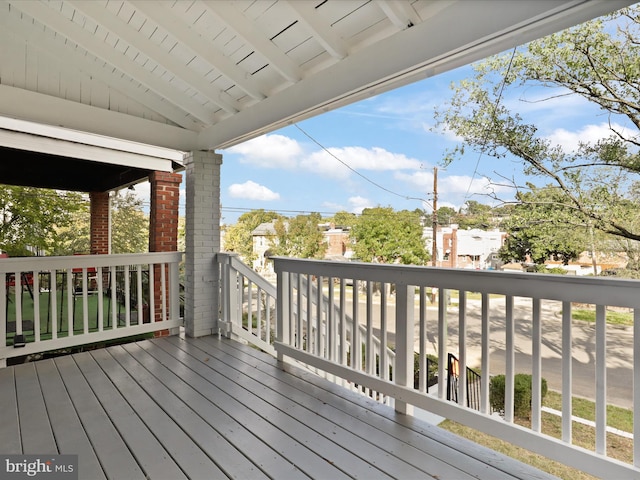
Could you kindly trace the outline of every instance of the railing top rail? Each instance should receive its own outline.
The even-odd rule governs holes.
[[[420,286],[426,286],[491,294],[498,294],[555,300],[636,308],[640,308],[640,282],[635,280],[572,276],[547,274],[521,273],[399,265],[378,264],[357,262],[342,262],[273,257],[275,273],[286,272],[308,274],[326,277],[354,279]]]
[[[149,252],[151,253],[135,254],[97,255],[83,255],[61,256],[39,257],[26,257],[4,258],[0,259],[0,273],[12,273],[16,271],[41,270],[63,269],[72,267],[76,268],[107,267],[117,265],[129,265],[155,263],[170,263],[179,262],[182,258],[182,252]]]

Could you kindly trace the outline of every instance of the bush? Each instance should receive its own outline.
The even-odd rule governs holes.
[[[516,374],[514,378],[514,415],[519,418],[530,419],[532,394],[532,376],[528,374]],[[497,411],[504,415],[505,409],[505,375],[498,375],[491,378],[490,385],[490,402],[494,411]],[[547,384],[546,379],[542,378],[541,383],[541,393],[543,400],[547,393]]]
[[[431,354],[426,354],[427,376],[427,388],[437,383],[438,375],[438,357]],[[414,352],[414,388],[417,389],[419,388],[420,360],[420,356],[418,352]]]

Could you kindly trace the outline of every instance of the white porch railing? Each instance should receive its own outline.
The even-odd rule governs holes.
[[[183,255],[177,252],[140,254],[10,258],[0,259],[0,276],[5,279],[5,287],[0,290],[0,339],[6,339],[0,346],[0,364],[4,365],[9,358],[78,346],[163,330],[175,330],[182,325],[179,308],[179,264]]]
[[[606,457],[607,439],[607,373],[618,366],[612,363],[614,352],[607,350],[607,342],[615,338],[615,330],[607,327],[606,319],[608,307],[624,307],[635,313],[634,339],[640,339],[640,282],[625,280],[446,269],[389,265],[331,262],[274,258],[278,292],[268,294],[277,298],[277,321],[275,349],[281,360],[286,356],[358,385],[394,398],[396,411],[409,412],[413,405],[480,430],[589,473],[606,478],[640,478],[640,442],[634,444],[634,466]],[[426,394],[426,355],[433,352],[439,356],[439,378],[444,379],[448,350],[458,355],[460,372],[465,372],[468,364],[478,362],[482,374],[480,412],[446,400],[446,381],[439,382],[437,395]],[[574,361],[583,360],[586,353],[594,356],[585,363],[592,368],[596,411],[594,452],[573,445],[571,415]],[[562,408],[562,440],[541,433],[543,360],[549,347],[560,353],[556,369],[561,372]],[[514,377],[517,369],[531,371],[534,386],[530,430],[514,423]],[[592,335],[586,339],[574,339],[571,310],[574,303],[595,304],[596,320]],[[489,387],[493,373],[506,373],[505,418],[490,414]],[[633,386],[634,419],[640,416],[640,360],[640,348],[634,348],[629,381]],[[559,324],[558,345],[550,346],[542,332],[552,323]],[[562,313],[549,319],[545,307],[548,301],[556,302]],[[437,287],[439,300],[437,308],[428,305],[426,293]],[[419,353],[419,388],[414,388],[414,352]],[[491,360],[496,358],[498,351],[504,360],[504,372],[497,371]],[[373,296],[373,287],[380,283],[382,292],[393,290],[394,296]],[[449,291],[458,291],[458,305],[447,307]],[[386,348],[375,348],[376,342],[382,345],[395,344],[395,362]],[[458,383],[458,399],[466,399],[466,382]],[[327,302],[321,301],[319,292],[328,284]],[[640,420],[634,423],[634,438],[640,436]],[[350,331],[363,338],[352,343]]]
[[[217,253],[217,261],[221,268],[221,300],[222,312],[219,328],[224,335],[241,339],[275,356],[277,353],[273,346],[276,339],[276,287],[241,261],[236,254]],[[342,317],[340,324],[344,331],[339,338],[345,339],[345,343],[338,346],[334,354],[345,362],[352,343],[359,344],[361,351],[372,351],[376,358],[383,358],[387,363],[387,380],[394,369],[395,353],[391,348],[386,347],[385,355],[380,355],[381,346],[387,344],[376,337],[366,334],[366,326],[353,321],[344,304],[347,296],[342,296],[343,304],[335,304],[333,291],[329,290],[325,293],[322,283],[310,281],[305,275],[295,276],[300,282],[300,291],[305,293],[292,312],[297,321],[313,322],[305,326],[311,333],[310,338],[317,338],[319,342],[324,342],[324,323],[318,328],[315,316],[306,314],[321,304],[321,309],[326,312],[332,304],[332,318]],[[326,378],[376,399],[382,403],[388,403],[391,398],[364,385],[359,385],[330,375]],[[362,360],[357,357],[358,368],[362,368]],[[364,342],[372,342],[368,349]],[[313,341],[309,341],[306,345],[311,346]],[[352,335],[355,326],[356,335]]]

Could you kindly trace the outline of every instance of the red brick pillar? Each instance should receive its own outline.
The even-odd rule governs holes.
[[[110,219],[109,196],[109,192],[90,192],[90,254],[94,255],[99,254],[110,254]]]
[[[155,171],[148,177],[151,185],[151,200],[149,238],[149,252],[164,252],[177,251],[178,237],[179,195],[179,188],[182,178],[181,174]],[[154,321],[160,321],[162,312],[161,294],[161,271],[157,265],[154,269]],[[168,269],[165,273],[167,280],[169,279]],[[166,334],[169,332],[157,332]]]

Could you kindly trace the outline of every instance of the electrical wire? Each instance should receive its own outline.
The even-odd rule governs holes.
[[[416,200],[427,204],[427,206],[431,206],[429,202],[424,198],[408,196],[395,192],[372,180],[349,165],[332,152],[297,124],[293,124],[297,129],[324,151],[344,166],[357,175],[369,183],[386,192],[406,200]]]
[[[506,85],[506,81],[511,69],[512,65],[517,49],[517,47],[514,47],[509,62],[508,67],[503,77],[496,101],[493,107],[492,118],[496,112],[502,98],[503,92]],[[479,164],[483,155],[483,151],[480,151],[476,163],[470,182],[464,197],[466,201],[469,197],[469,193],[471,189],[473,181],[478,173]],[[490,125],[485,125],[484,133],[486,134],[487,130],[490,128]],[[484,142],[486,145],[486,137]]]

